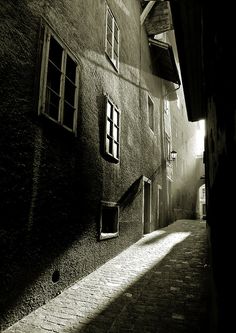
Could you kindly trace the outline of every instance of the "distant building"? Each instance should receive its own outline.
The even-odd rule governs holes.
[[[134,0],[125,1],[111,0],[82,0],[75,2],[67,1],[10,1],[0,4],[1,27],[0,32],[0,131],[1,161],[0,167],[1,209],[0,244],[2,252],[0,270],[0,290],[1,324],[3,329],[56,295],[62,290],[95,269],[149,232],[165,226],[177,218],[193,216],[197,187],[180,188],[185,181],[178,182],[179,173],[188,170],[188,154],[181,149],[185,142],[188,128],[187,121],[182,129],[184,137],[180,147],[181,133],[180,129],[185,110],[177,107],[178,99],[170,101],[166,94],[177,88],[182,89],[172,47],[164,30],[164,42],[147,33],[145,24],[152,21],[153,10],[145,13],[144,3]],[[173,162],[169,159],[172,148],[176,150],[180,158]],[[176,187],[181,194],[180,204],[171,205],[179,200],[171,190]],[[188,200],[188,207],[182,207],[186,198],[192,191],[196,191]],[[183,210],[177,214],[176,209]]]
[[[177,102],[171,102],[172,106],[174,112],[171,112],[172,132],[172,146],[176,149],[178,153],[176,161],[173,162],[172,206],[174,219],[192,219],[199,218],[197,204],[199,187],[204,183],[204,179],[202,177],[205,173],[203,160],[204,144],[202,139],[204,138],[204,133],[202,130],[200,122],[192,123],[188,122],[185,105],[183,97],[179,92]]]

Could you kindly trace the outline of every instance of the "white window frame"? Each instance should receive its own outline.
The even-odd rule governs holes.
[[[155,129],[155,125],[154,108],[154,102],[150,95],[148,93],[147,98],[147,102],[148,118],[148,122],[149,126],[152,131],[153,133]],[[151,104],[151,109],[150,107]]]
[[[171,141],[169,136],[166,132],[165,138],[166,152],[166,159],[169,164],[171,164]]]
[[[78,107],[78,101],[79,69],[78,62],[73,55],[59,38],[55,34],[48,26],[45,27],[41,66],[40,80],[39,93],[38,114],[41,115],[41,114],[48,118],[54,122],[59,124],[67,130],[74,133],[75,136],[77,136],[77,129]],[[48,74],[49,62],[54,65],[52,61],[49,60],[50,42],[53,37],[56,42],[62,49],[62,54],[61,67],[56,69],[61,73],[60,80],[60,86],[58,96],[59,100],[58,105],[58,118],[56,119],[52,117],[48,114],[46,110],[47,100],[47,80]],[[73,123],[72,127],[67,126],[63,121],[65,111],[64,106],[65,102],[69,108],[74,109],[73,118]],[[65,85],[67,81],[74,86],[74,94],[73,105],[66,101],[65,96]],[[74,83],[66,74],[66,66],[67,56],[71,59],[75,65],[75,73]]]
[[[106,27],[105,46],[105,52],[108,57],[113,65],[118,72],[119,70],[119,58],[120,38],[120,31],[114,16],[108,5],[106,3]],[[111,39],[112,37],[111,43],[109,42],[108,33],[109,26],[108,23],[108,17],[110,14],[112,22],[111,33]],[[115,40],[117,43],[117,58],[116,60],[115,53]],[[111,54],[110,54],[108,46],[108,42],[110,44],[111,48]],[[115,29],[117,29],[117,39],[116,41],[115,34]]]
[[[108,96],[106,96],[105,125],[105,136],[104,151],[106,155],[107,155],[115,161],[118,162],[120,159],[120,142],[121,120],[121,114],[119,109],[118,108]],[[118,121],[115,121],[114,114],[116,114],[117,120]],[[114,134],[114,133],[117,133],[116,138]],[[114,148],[117,147],[117,149]]]
[[[119,206],[116,202],[101,201],[100,212],[100,227],[99,240],[103,240],[113,238],[115,238],[119,236]],[[102,232],[103,226],[103,209],[105,208],[110,209],[114,209],[115,211],[116,217],[115,215],[116,221],[115,220],[116,225],[116,232]]]
[[[170,106],[169,100],[166,99],[168,98],[164,98],[163,101],[163,106],[164,112],[168,115],[169,114],[169,110]]]

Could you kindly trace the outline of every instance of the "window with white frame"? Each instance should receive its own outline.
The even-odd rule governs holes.
[[[114,66],[118,71],[119,63],[119,29],[115,19],[111,11],[107,5],[106,16],[106,38],[105,49],[106,53]]]
[[[165,98],[164,97],[163,104],[164,112],[167,114],[169,114],[169,101]]]
[[[148,120],[149,126],[152,131],[154,131],[154,104],[150,96],[148,94]]]
[[[113,102],[107,97],[106,100],[106,116],[105,137],[105,153],[112,157],[115,161],[119,161],[120,155],[120,112]]]
[[[171,152],[170,142],[170,138],[169,135],[166,134],[166,146],[165,144],[166,148],[166,158],[168,162],[170,162],[171,156],[170,152]]]
[[[49,28],[45,28],[44,44],[43,46],[41,70],[38,113],[44,115],[53,121],[59,124],[76,135],[77,127],[78,99],[78,65],[74,57],[51,31]]]
[[[113,202],[107,202],[103,201],[101,202],[100,223],[100,233],[99,238],[100,240],[112,238],[117,237],[119,234],[119,205]]]

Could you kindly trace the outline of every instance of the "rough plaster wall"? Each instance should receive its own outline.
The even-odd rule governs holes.
[[[99,123],[84,112],[80,124],[81,141],[79,146],[78,141],[48,123],[39,123],[35,116],[33,87],[36,71],[38,34],[40,14],[50,13],[50,4],[41,7],[31,1],[29,8],[23,3],[9,3],[1,7],[3,18],[1,36],[3,56],[1,78],[2,95],[1,122],[1,142],[3,154],[2,173],[2,210],[4,218],[1,231],[3,250],[3,264],[1,265],[2,281],[1,307],[3,312],[1,318],[4,325],[11,323],[54,296],[62,289],[79,277],[88,273],[108,257],[107,248],[101,258],[94,258],[92,244],[96,245],[98,205],[101,193],[97,147],[97,135],[89,137],[85,126],[91,126],[91,122]],[[58,3],[56,17],[57,21],[62,13],[66,14],[63,2]],[[58,269],[61,277],[57,284],[52,284],[52,273]],[[69,25],[64,31],[69,35]],[[86,93],[81,103],[85,110],[84,102]],[[93,133],[98,133],[96,125]],[[93,106],[92,100],[87,108]],[[96,95],[88,91],[87,95]],[[34,10],[34,16],[30,9]]]
[[[13,1],[5,2],[1,1],[0,9],[1,19],[0,38],[1,42],[0,61],[0,96],[1,104],[0,121],[1,169],[0,173],[1,199],[1,227],[0,231],[1,257],[1,274],[0,278],[1,284],[1,307],[2,313],[1,320],[8,323],[9,318],[4,316],[9,306],[16,302],[18,297],[24,290],[28,275],[21,272],[26,272],[32,263],[28,256],[29,240],[27,229],[31,201],[33,169],[34,143],[34,131],[35,127],[32,115],[34,100],[34,82],[36,58],[38,28],[38,19],[31,15],[30,11],[26,8],[24,2]],[[16,316],[13,310],[10,316],[15,319],[24,314],[23,306],[17,312]],[[33,299],[29,301],[28,310],[30,310]]]

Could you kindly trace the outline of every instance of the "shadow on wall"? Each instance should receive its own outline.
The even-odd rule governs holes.
[[[1,210],[0,239],[1,262],[0,269],[0,324],[4,326],[17,320],[28,312],[56,295],[62,289],[77,278],[94,269],[94,258],[90,258],[91,262],[85,260],[88,250],[84,246],[84,239],[88,239],[88,244],[93,242],[88,238],[97,237],[96,220],[99,210],[100,194],[102,190],[100,162],[96,159],[93,143],[83,138],[79,141],[55,124],[38,118],[35,106],[35,71],[37,71],[37,47],[40,19],[31,12],[26,1],[8,1],[1,9],[3,23],[0,33],[0,42],[2,53],[0,53],[0,98],[1,102],[0,125],[0,146],[1,152],[0,175],[0,206]],[[70,261],[70,267],[64,266]],[[39,9],[35,6],[35,12]]]
[[[97,235],[97,222],[95,218],[99,212],[100,196],[102,192],[101,174],[102,174],[101,162],[95,151],[97,146],[84,135],[79,142],[54,124],[37,118],[34,93],[39,23],[43,3],[55,6],[56,0],[37,3],[32,1],[30,5],[25,1],[9,1],[1,8],[4,18],[0,36],[2,53],[0,55],[0,98],[1,102],[0,125],[0,148],[1,154],[0,177],[0,205],[1,211],[0,240],[1,259],[0,274],[0,298],[1,322],[4,326],[55,296],[63,288],[80,276],[94,268],[95,262],[86,262],[86,256]],[[123,208],[128,206],[138,192],[140,180],[137,180],[119,201]],[[116,75],[110,67],[102,68],[101,63],[85,58],[88,62]],[[68,261],[64,264],[62,275],[60,258],[63,254]],[[140,84],[129,81],[126,77],[119,75],[120,79],[127,80],[138,88]],[[61,8],[61,16],[71,6],[67,1],[68,8]],[[34,13],[30,9],[35,4]],[[103,252],[102,262],[106,258]],[[71,254],[66,256],[69,248]],[[85,246],[85,238],[89,246]],[[71,267],[65,267],[69,262]],[[78,128],[79,133],[84,129]],[[57,2],[60,7],[62,2]],[[86,56],[78,54],[82,58]],[[75,40],[73,46],[77,45]]]
[[[142,185],[140,186],[142,178],[142,176],[141,176],[134,182],[122,196],[118,201],[119,205],[120,205],[121,209],[123,209],[131,204],[136,196],[142,191]]]
[[[31,304],[33,308],[49,298],[54,296],[64,287],[76,279],[85,270],[81,266],[83,261],[76,252],[81,247],[81,256],[83,252],[82,239],[88,237],[89,230],[96,240],[96,223],[95,218],[98,214],[97,203],[101,201],[97,194],[102,192],[101,178],[96,176],[100,171],[99,163],[94,158],[90,147],[86,146],[86,142],[79,146],[74,138],[52,126],[44,127],[43,131],[33,128],[32,123],[30,133],[35,132],[35,139],[29,132],[27,119],[24,123],[22,115],[14,128],[1,128],[1,210],[2,214],[0,232],[1,265],[0,270],[0,298],[1,320],[8,323],[9,317],[13,318],[18,315],[14,308],[18,306],[23,309]],[[57,259],[66,252],[69,247],[74,255],[70,263],[70,274],[63,273],[63,279],[59,285],[54,285],[52,280],[59,279],[52,273],[61,269],[61,264]],[[73,245],[76,240],[77,246],[73,251]],[[47,272],[47,276],[42,278],[42,273]],[[34,284],[40,276],[41,282]],[[88,171],[93,171],[94,178]],[[87,267],[88,271],[95,267]],[[16,141],[16,134],[20,135]],[[27,295],[23,294],[27,288]],[[42,287],[42,294],[38,293]]]

